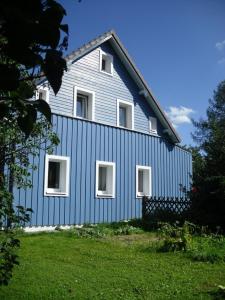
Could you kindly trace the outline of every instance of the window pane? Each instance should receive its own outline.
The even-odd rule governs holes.
[[[106,183],[107,171],[107,167],[101,167],[100,165],[99,170],[99,175],[98,190],[101,191],[105,191],[106,193]]]
[[[60,173],[60,162],[49,161],[48,178],[48,188],[50,188],[59,189]]]
[[[144,171],[142,170],[138,170],[138,191],[139,193],[143,193],[144,191],[143,185],[144,179]]]
[[[102,59],[102,70],[105,71],[106,69],[106,61],[103,57]]]
[[[76,114],[78,117],[87,118],[87,110],[88,100],[88,96],[84,95],[82,95],[78,94],[77,97],[77,110]]]
[[[127,123],[126,108],[121,106],[119,108],[119,125],[123,127],[127,127]]]

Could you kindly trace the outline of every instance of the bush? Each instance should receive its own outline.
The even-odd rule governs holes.
[[[76,236],[80,237],[93,238],[103,238],[107,236],[120,235],[126,235],[142,233],[144,231],[140,228],[136,227],[129,224],[129,222],[112,222],[114,223],[104,224],[98,224],[96,225],[86,224],[81,228],[76,228],[72,229],[72,230]]]
[[[195,229],[195,225],[191,223],[187,222],[185,222],[181,227],[179,222],[178,221],[173,225],[172,225],[168,223],[163,223],[159,224],[161,225],[159,229],[158,230],[159,235],[164,239],[163,244],[160,248],[160,251],[166,252],[175,251],[186,251],[190,248],[192,239],[192,235]]]
[[[223,236],[219,235],[211,235],[199,238],[195,238],[193,241],[192,247],[189,252],[189,257],[190,257],[195,261],[208,262],[213,263],[218,262],[225,261],[225,239]]]

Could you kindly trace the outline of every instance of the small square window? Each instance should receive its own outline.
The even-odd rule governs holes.
[[[50,155],[46,155],[45,166],[45,196],[57,195],[58,196],[68,196],[69,182],[69,157],[58,156]]]
[[[153,117],[150,117],[149,120],[149,130],[151,134],[157,135],[157,119]]]
[[[137,197],[150,196],[151,196],[151,167],[145,166],[136,166],[136,193]]]
[[[111,162],[97,161],[96,164],[96,197],[100,197],[107,198],[107,197],[114,198],[115,196],[115,163]]]
[[[46,101],[48,104],[49,102],[49,89],[46,87],[42,87],[38,88],[38,89],[36,93],[36,100],[38,100],[38,99]]]
[[[74,116],[85,119],[90,120],[94,120],[94,107],[95,97],[95,93],[82,88],[76,87],[74,89]]]
[[[100,71],[107,74],[112,75],[113,75],[113,56],[104,52],[100,50]]]
[[[127,102],[128,101],[117,100],[117,126],[126,128],[133,129],[133,103]]]

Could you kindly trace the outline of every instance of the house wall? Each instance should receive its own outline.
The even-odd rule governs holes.
[[[50,105],[53,113],[61,114],[69,116],[73,116],[74,112],[74,102],[73,95],[75,86],[81,87],[89,90],[95,92],[95,121],[111,125],[116,127],[117,121],[117,99],[128,101],[134,104],[134,129],[142,132],[149,133],[149,116],[156,117],[153,111],[149,106],[145,98],[139,94],[139,90],[135,83],[129,75],[119,58],[108,42],[106,42],[91,52],[82,57],[78,60],[69,65],[69,69],[63,77],[62,86],[56,97],[52,91],[50,91]],[[100,49],[113,56],[113,76],[100,72]],[[158,123],[158,133],[162,134],[161,124]]]
[[[56,148],[54,155],[70,156],[70,184],[68,197],[44,196],[44,172],[45,154],[42,150],[39,157],[34,159],[34,163],[38,166],[38,170],[32,172],[32,189],[20,190],[15,189],[15,202],[26,207],[31,207],[33,212],[30,225],[36,225],[40,226],[61,224],[63,225],[118,221],[125,219],[137,218],[141,216],[141,199],[136,197],[136,165],[152,166],[152,196],[184,196],[180,189],[179,183],[189,188],[192,171],[192,161],[191,154],[161,138],[138,132],[118,128],[63,116],[53,115],[53,123],[56,131],[61,141],[60,145]],[[115,199],[95,198],[96,160],[116,162],[116,182]]]

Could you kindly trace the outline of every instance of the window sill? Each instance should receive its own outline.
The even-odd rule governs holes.
[[[63,197],[67,197],[70,195],[68,193],[64,192],[46,192],[45,191],[44,196],[56,196]]]
[[[150,197],[150,195],[149,194],[145,195],[147,194],[138,194],[137,193],[136,198],[141,198],[142,199],[144,197]]]
[[[110,194],[97,194],[96,197],[99,198],[115,198],[115,196]]]
[[[135,129],[128,127],[120,126],[118,125],[117,127],[122,129],[129,130],[133,131]]]
[[[99,70],[101,74],[102,73],[111,77],[113,77],[113,73],[109,73],[105,71]]]
[[[94,121],[94,120],[86,118],[85,118],[78,116],[75,115],[74,118],[86,121]]]

